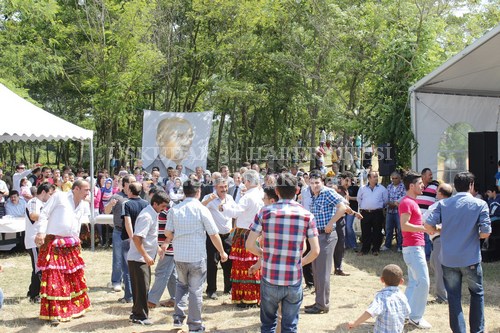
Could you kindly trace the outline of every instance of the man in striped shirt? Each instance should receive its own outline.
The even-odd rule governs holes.
[[[175,264],[173,256],[173,248],[171,243],[166,243],[165,241],[166,237],[164,232],[166,224],[168,207],[167,209],[162,211],[158,214],[158,248],[159,257],[155,271],[155,281],[148,294],[148,308],[155,308],[159,304],[168,307],[173,307],[175,303],[176,281],[177,275],[175,269]],[[169,300],[165,302],[159,302],[166,288],[167,288],[170,296]],[[150,196],[151,196],[164,189],[156,187],[155,189],[150,190]]]
[[[293,200],[297,190],[297,179],[290,173],[283,173],[278,176],[276,191],[280,201],[276,203],[263,207],[255,218],[254,222],[250,227],[251,231],[246,242],[247,250],[262,258],[261,303],[260,313],[261,325],[261,332],[274,332],[277,324],[277,317],[278,305],[281,304],[282,310],[282,317],[281,326],[283,331],[290,332],[297,332],[299,312],[303,297],[302,288],[302,266],[311,262],[318,256],[320,250],[315,220],[313,215],[299,204]],[[311,251],[302,259],[303,247],[306,237],[311,245]],[[257,240],[262,234],[261,247],[257,246]]]
[[[432,171],[428,168],[424,168],[421,173],[422,180],[424,187],[422,194],[417,196],[417,203],[420,209],[422,216],[428,209],[436,200],[437,190],[439,186],[439,182],[433,179],[433,175]],[[426,260],[429,261],[432,250],[432,244],[428,234],[426,233],[424,234],[425,240],[425,250]]]

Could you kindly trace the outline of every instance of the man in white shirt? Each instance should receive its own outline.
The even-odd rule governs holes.
[[[44,183],[38,187],[36,196],[29,200],[27,204],[27,210],[25,213],[25,236],[24,240],[26,249],[30,255],[32,268],[31,281],[28,292],[28,297],[30,298],[30,302],[35,303],[40,303],[40,286],[42,273],[37,266],[38,256],[38,249],[35,243],[35,239],[37,230],[39,217],[44,204],[54,192],[50,184]]]
[[[17,191],[20,192],[20,182],[22,178],[26,177],[30,174],[32,170],[30,169],[26,169],[24,163],[19,163],[21,164],[16,165],[16,171],[13,176],[12,179],[13,185],[12,189]],[[35,167],[37,166],[39,165],[35,165]]]
[[[167,208],[169,199],[166,193],[162,191],[158,191],[151,199],[151,204],[141,211],[136,220],[134,228],[132,241],[128,253],[127,258],[132,289],[133,301],[132,313],[129,319],[134,323],[145,325],[151,325],[152,323],[149,319],[148,294],[151,278],[151,266],[154,264],[157,251],[160,251],[160,256],[164,255],[163,249],[158,247],[158,214]]]
[[[260,183],[260,176],[256,170],[248,170],[243,175],[243,181],[247,190],[244,195],[237,204],[232,205],[227,202],[220,207],[223,211],[224,216],[236,219],[236,230],[232,242],[231,254],[232,264],[231,276],[232,288],[232,302],[239,307],[246,307],[258,305],[260,301],[260,273],[253,276],[248,276],[247,272],[249,268],[257,262],[258,257],[246,250],[245,244],[246,238],[250,231],[249,228],[254,221],[256,215],[264,204],[263,199],[263,192],[259,185]]]
[[[382,185],[378,183],[378,172],[372,171],[368,175],[368,184],[363,186],[360,188],[357,196],[359,205],[360,212],[363,216],[361,222],[362,236],[362,248],[358,255],[365,255],[372,251],[373,255],[378,256],[383,239],[382,229],[385,221],[383,211],[388,201],[388,193],[386,188]]]
[[[175,300],[174,327],[182,327],[188,309],[188,324],[190,332],[203,332],[205,329],[202,323],[201,313],[202,309],[202,286],[206,279],[207,256],[205,243],[207,233],[220,255],[222,263],[229,259],[224,249],[218,233],[218,229],[208,209],[199,202],[200,192],[200,183],[192,180],[187,180],[183,185],[183,189],[186,199],[181,203],[170,209],[167,216],[167,224],[165,228],[165,245],[173,240],[174,256],[178,276]],[[189,306],[188,302],[188,292],[189,294]]]
[[[74,182],[71,192],[57,192],[48,200],[40,214],[38,229],[35,239],[35,244],[41,247],[37,265],[42,271],[40,319],[49,320],[54,327],[61,321],[67,321],[83,315],[90,306],[90,302],[87,292],[88,290],[83,270],[84,262],[81,256],[79,233],[81,228],[81,222],[86,210],[84,206],[89,204],[84,201],[90,190],[90,183],[79,179]]]
[[[218,228],[220,237],[225,251],[229,256],[231,245],[228,241],[232,227],[232,218],[226,216],[219,210],[219,206],[226,203],[232,205],[234,202],[233,198],[228,194],[228,184],[226,178],[220,177],[214,181],[215,193],[206,195],[202,200],[202,204],[208,208]],[[210,299],[217,299],[216,290],[217,292],[217,267],[220,260],[217,250],[211,241],[207,239],[206,245],[207,249],[207,286],[206,293]],[[232,263],[230,259],[221,263],[224,277],[224,293],[227,294],[231,292],[231,283],[230,278]]]

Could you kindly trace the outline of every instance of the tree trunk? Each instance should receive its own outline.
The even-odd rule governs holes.
[[[309,108],[309,112],[311,116],[311,131],[310,142],[310,146],[307,153],[309,155],[310,161],[310,168],[311,170],[315,168],[315,157],[316,139],[315,135],[316,133],[316,129],[317,117],[319,109],[317,105],[316,104],[310,107]]]
[[[215,161],[215,168],[218,169],[219,167],[220,160],[220,156],[222,141],[223,131],[225,122],[226,112],[227,111],[223,111],[220,121],[218,131],[217,143]]]

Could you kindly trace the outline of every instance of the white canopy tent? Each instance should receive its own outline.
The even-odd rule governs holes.
[[[491,131],[498,131],[500,112],[500,52],[500,25],[499,25],[412,86],[409,90],[411,98],[411,111],[412,129],[418,144],[418,148],[412,162],[414,170],[421,170],[426,167],[434,171],[438,170],[438,151],[441,138],[445,131],[452,125],[459,123],[468,123],[474,132]]]
[[[90,174],[94,175],[93,164],[93,131],[82,128],[52,114],[38,107],[16,94],[0,83],[0,124],[0,143],[4,142],[15,141],[15,142],[24,141],[61,140],[89,141],[90,149]],[[95,219],[93,209],[90,209],[91,213],[91,217],[92,249],[94,249],[94,227]],[[93,195],[94,182],[92,179],[91,186],[91,194]]]

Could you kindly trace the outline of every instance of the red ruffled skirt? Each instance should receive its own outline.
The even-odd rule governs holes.
[[[90,306],[90,301],[87,293],[88,289],[84,275],[84,262],[80,254],[80,240],[71,237],[59,238],[52,235],[47,235],[44,245],[40,249],[37,266],[42,270],[42,278],[40,292],[41,302],[40,315],[40,319],[47,320],[51,320],[56,319],[62,321],[68,321],[72,318],[82,316]]]
[[[232,260],[231,278],[232,284],[232,303],[259,304],[260,302],[260,278],[261,280],[260,270],[253,276],[248,276],[248,269],[257,262],[258,257],[246,250],[245,243],[250,230],[246,229],[237,228],[234,236],[229,258]]]

